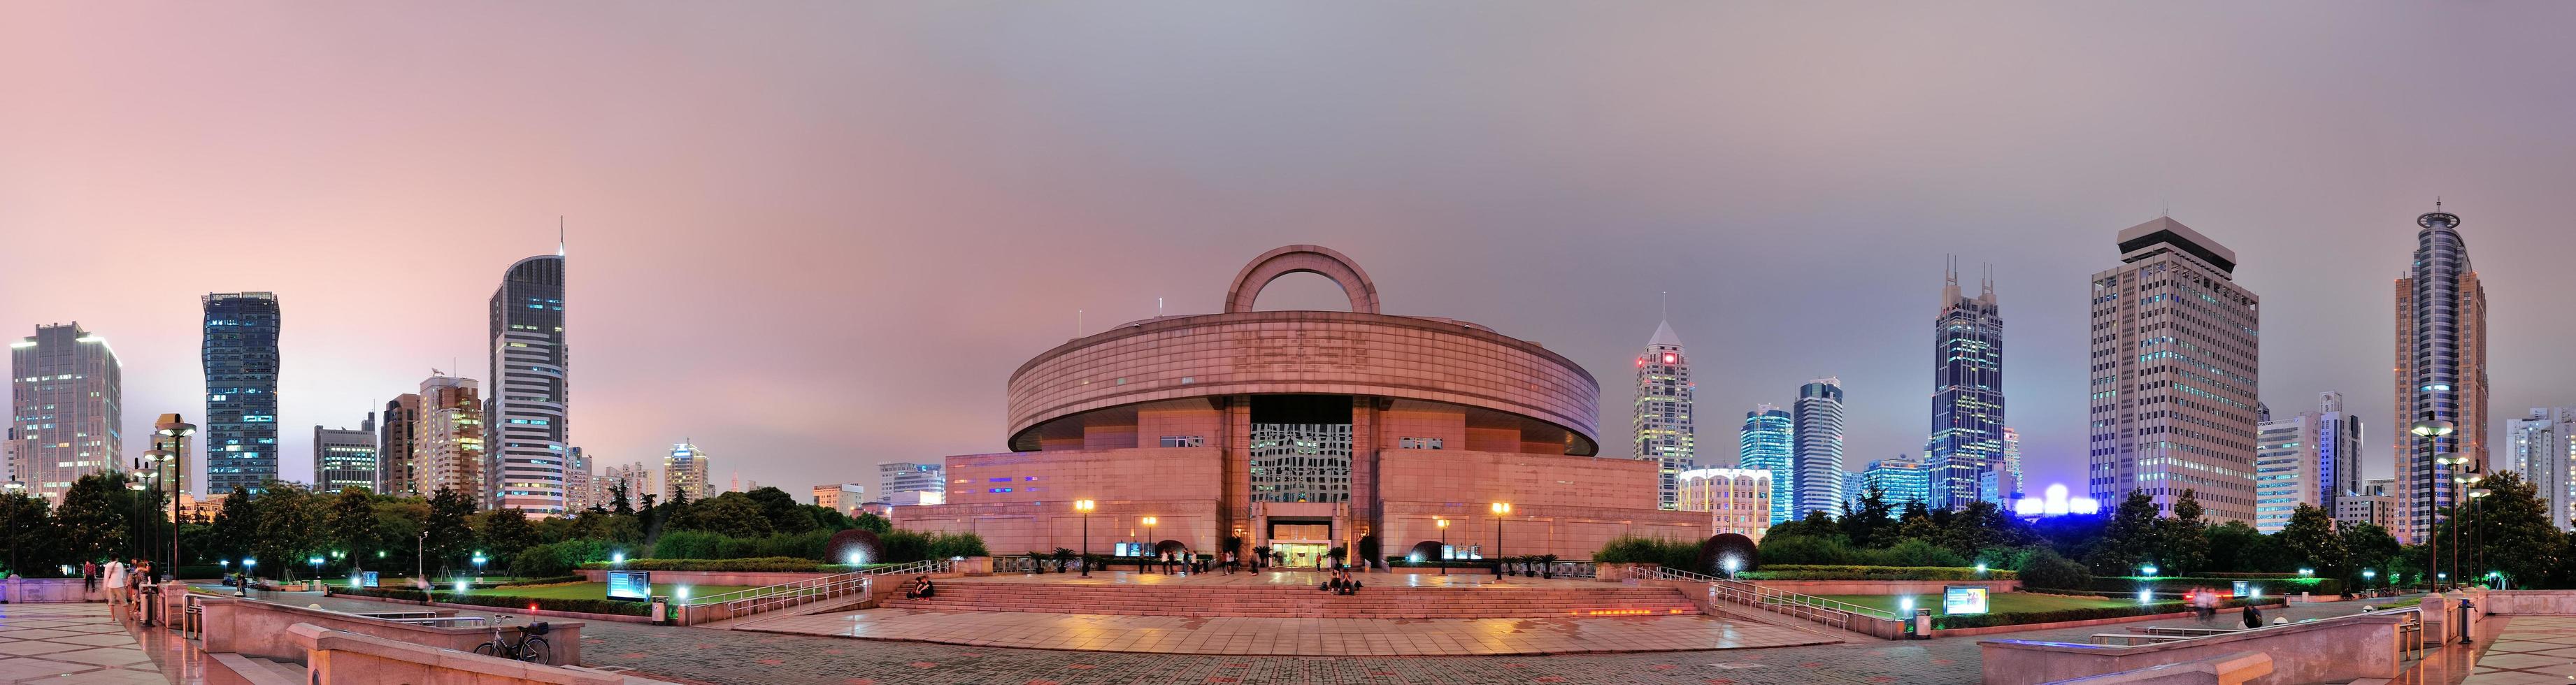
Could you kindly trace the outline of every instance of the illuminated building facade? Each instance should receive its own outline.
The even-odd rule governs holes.
[[[1930,432],[1923,464],[1931,480],[1925,503],[1932,509],[1959,509],[1978,499],[1984,474],[2004,469],[2003,444],[2005,409],[2003,378],[2003,328],[1990,269],[1981,280],[1981,294],[1970,298],[1962,292],[1955,263],[1946,271],[1941,310],[1935,320],[1934,380]]]
[[[205,481],[208,493],[229,493],[239,486],[252,493],[263,492],[265,484],[276,479],[279,473],[278,384],[280,369],[279,341],[282,322],[278,297],[268,292],[212,293],[202,298],[204,320],[202,352],[207,422],[204,431]]]
[[[1815,379],[1802,387],[1794,406],[1794,461],[1796,509],[1792,514],[1792,518],[1803,518],[1813,511],[1836,512],[1846,496],[1843,461],[1844,435],[1843,391],[1837,377]]]
[[[1794,488],[1794,421],[1790,413],[1774,405],[1761,404],[1747,414],[1740,431],[1738,468],[1765,470],[1771,473],[1772,524],[1792,519],[1795,499]]]
[[[1637,360],[1636,391],[1633,410],[1634,457],[1641,460],[1656,460],[1659,464],[1660,486],[1659,502],[1662,509],[1678,509],[1679,475],[1696,467],[1693,424],[1694,384],[1691,379],[1689,359],[1680,340],[1667,322],[1662,322]]]
[[[1759,542],[1775,517],[1772,510],[1772,472],[1760,469],[1701,468],[1684,472],[1679,479],[1679,509],[1685,511],[1710,512],[1711,535],[1736,533]]]
[[[489,505],[521,511],[531,516],[561,515],[567,508],[568,349],[564,330],[565,257],[560,254],[524,258],[510,266],[489,302],[489,378],[493,386],[487,404],[492,452],[487,479]]]
[[[314,485],[318,492],[337,493],[349,488],[364,488],[373,493],[378,484],[380,463],[374,415],[372,411],[357,430],[333,429],[317,425],[313,427]]]
[[[122,468],[121,364],[103,337],[89,332],[74,323],[37,326],[34,335],[11,344],[14,435],[10,470],[14,479],[25,484],[27,493],[60,504],[62,494],[82,475]]]
[[[2487,301],[2482,284],[2472,265],[2459,229],[2461,217],[2439,210],[2435,211],[2418,216],[2417,245],[2408,275],[2395,280],[2394,429],[2401,438],[2396,456],[2399,506],[2398,538],[2410,542],[2422,542],[2437,512],[2450,509],[2457,479],[2489,472],[2487,448],[2489,391],[2486,342]],[[2440,428],[2418,436],[2413,429],[2420,424]],[[2469,463],[2438,463],[2456,457]]]
[[[2092,499],[2115,503],[2136,489],[2150,496],[2159,511],[2167,511],[2184,492],[2191,491],[2211,522],[2254,521],[2259,297],[2231,281],[2236,253],[2172,219],[2161,217],[2119,232],[2122,265],[2096,274],[2091,279],[2088,491]]]

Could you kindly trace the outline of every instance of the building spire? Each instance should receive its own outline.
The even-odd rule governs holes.
[[[566,256],[564,219],[563,215],[559,215],[558,246],[558,257],[562,257]]]
[[[1941,306],[1945,309],[1955,306],[1961,298],[1961,290],[1959,282],[1957,264],[1957,256],[1953,254],[1945,257],[1944,285]]]

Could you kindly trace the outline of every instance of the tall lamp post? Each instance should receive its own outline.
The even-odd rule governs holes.
[[[1077,555],[1081,568],[1082,577],[1088,578],[1088,519],[1095,506],[1095,501],[1088,499],[1081,499],[1074,502],[1074,507],[1080,515],[1082,523],[1082,549]]]
[[[180,414],[163,414],[156,424],[156,432],[167,440],[170,446],[165,458],[160,459],[161,464],[171,470],[166,481],[171,502],[171,517],[172,535],[168,571],[172,580],[176,580],[178,566],[180,562],[180,541],[179,536],[180,496],[184,491],[184,452],[189,439],[197,431],[197,425],[182,421]]]
[[[1441,546],[1441,558],[1437,560],[1440,570],[1440,575],[1446,576],[1447,561],[1450,556],[1446,542],[1446,532],[1450,523],[1446,518],[1436,519],[1436,526],[1439,531]]]
[[[1493,557],[1496,561],[1496,570],[1499,574],[1502,569],[1501,557],[1503,533],[1502,529],[1505,517],[1509,514],[1511,507],[1509,503],[1497,501],[1492,503],[1489,508],[1495,517],[1496,525],[1496,548]]]
[[[2437,451],[2436,439],[2449,436],[2456,430],[2452,422],[2432,418],[2432,413],[2426,412],[2426,418],[2415,423],[2410,430],[2421,453],[2436,466],[2431,476],[2438,478],[2444,475],[2445,467],[2452,463],[2451,456]],[[2439,567],[2438,538],[2438,522],[2434,518],[2440,510],[2428,501],[2426,515],[2421,531],[2427,543],[2427,574],[2428,588],[2432,591],[2439,591],[2438,574],[2431,570]]]
[[[2484,488],[2471,488],[2466,493],[2467,499],[2473,510],[2480,499],[2492,494],[2492,491]],[[2472,558],[2473,565],[2483,565],[2483,547],[2482,544]],[[2473,519],[2469,529],[2469,536],[2474,539],[2478,534],[2478,527]],[[2472,485],[2483,478],[2473,476],[2469,481]],[[2491,577],[2491,574],[2480,577]],[[2454,567],[2456,573],[2456,561]]]
[[[0,572],[1,577],[7,573],[20,573],[16,544],[20,534],[13,522],[4,522],[11,526],[7,533],[9,541],[10,567],[4,572]],[[22,481],[13,479],[5,484],[6,494],[13,498],[25,496],[26,484]]]

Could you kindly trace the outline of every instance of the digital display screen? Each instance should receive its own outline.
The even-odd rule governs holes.
[[[1944,612],[1951,615],[1966,614],[1988,614],[1988,588],[1983,586],[1946,586],[1944,593]]]
[[[2250,597],[2250,581],[2239,580],[2233,582],[2234,597]]]
[[[651,600],[651,587],[648,571],[615,571],[607,571],[607,597],[611,599],[624,599],[646,601]]]
[[[361,574],[361,586],[370,588],[379,587],[379,572],[375,571],[363,571]]]

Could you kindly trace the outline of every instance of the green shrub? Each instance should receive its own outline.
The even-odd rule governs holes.
[[[1970,562],[1956,553],[1925,540],[1917,538],[1907,538],[1884,550],[1867,550],[1862,553],[1872,558],[1873,565],[1916,567],[1960,567],[1971,566]]]
[[[1762,539],[1757,546],[1758,558],[1764,567],[1775,564],[1810,565],[1836,565],[1857,563],[1848,544],[1838,536],[1782,535],[1770,535]]]
[[[2012,571],[1990,570],[1981,574],[1973,567],[1942,566],[1938,567],[1900,566],[1817,565],[1764,564],[1759,571],[1739,573],[1738,578],[1750,580],[1940,580],[1944,581],[2011,580],[2017,576]]]
[[[925,558],[944,559],[960,557],[978,557],[989,556],[984,542],[977,533],[943,533],[930,535],[925,543],[926,551]],[[890,557],[888,561],[900,563],[908,561]]]
[[[619,546],[602,540],[567,540],[559,542],[537,545],[523,550],[509,561],[509,567],[514,574],[527,577],[565,576],[585,563],[608,561]]]
[[[1695,568],[1700,545],[1690,542],[1624,535],[1608,541],[1591,559],[1599,563],[1655,564],[1674,569],[1706,572]]]
[[[525,610],[532,603],[539,609],[545,610],[599,614],[640,616],[649,615],[649,604],[640,602],[587,598],[572,599],[558,598],[532,598],[511,596],[504,594],[469,594],[460,596],[442,593],[435,596],[433,602]],[[357,588],[340,592],[344,594],[416,601],[431,599],[418,590],[393,588]]]
[[[2031,552],[2024,558],[2019,575],[2026,590],[2033,587],[2083,590],[2095,586],[2088,568],[2043,547]]]
[[[789,557],[765,557],[738,559],[630,559],[620,565],[601,562],[581,564],[582,569],[604,569],[658,571],[805,572],[844,572],[891,565],[887,564],[872,564],[857,566],[838,564],[825,564],[806,559]]]
[[[2195,577],[2097,577],[2089,587],[2094,590],[2113,593],[2133,593],[2142,588],[2151,589],[2158,593],[2181,593],[2197,588],[2207,588],[2225,591],[2232,590],[2234,583],[2242,581],[2259,590],[2267,597],[2291,596],[2305,591],[2319,595],[2339,595],[2344,592],[2343,580],[2330,578],[2283,578],[2257,579],[2199,576]]]
[[[2189,604],[2179,601],[2160,601],[2148,604],[2112,607],[2062,609],[2051,611],[1949,615],[1935,615],[1934,629],[1975,628],[1993,626],[2120,618],[2145,615],[2182,612],[2190,609]],[[2280,599],[2267,598],[2261,603],[2265,606],[2280,605]],[[2240,607],[2246,604],[2243,600],[2231,600],[2223,606]]]

